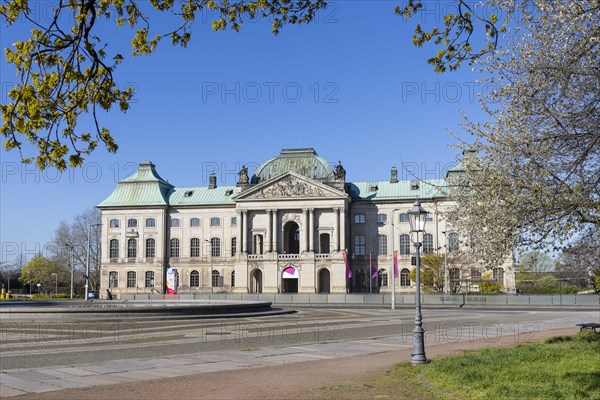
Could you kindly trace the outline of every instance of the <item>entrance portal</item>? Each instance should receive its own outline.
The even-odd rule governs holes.
[[[282,272],[282,293],[298,293],[298,282],[299,274],[298,269],[293,267],[289,266],[284,268]]]
[[[324,268],[319,271],[318,277],[319,279],[319,293],[330,293],[330,271],[326,268]]]
[[[258,269],[256,269],[252,272],[251,276],[249,288],[249,292],[258,294],[262,293],[262,271]]]

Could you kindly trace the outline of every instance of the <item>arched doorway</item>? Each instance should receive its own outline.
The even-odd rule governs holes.
[[[262,293],[262,271],[258,269],[256,269],[252,271],[250,279],[249,292],[258,294]]]
[[[283,268],[282,275],[282,293],[298,293],[298,284],[299,272],[297,268],[290,266]]]
[[[290,221],[285,225],[284,230],[284,252],[288,254],[300,254],[300,230],[298,225],[296,222]]]
[[[319,272],[318,276],[318,280],[319,284],[318,288],[319,293],[330,293],[330,271],[326,268],[322,268]]]

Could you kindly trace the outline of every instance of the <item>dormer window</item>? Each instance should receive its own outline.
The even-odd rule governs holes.
[[[411,190],[419,190],[420,187],[419,182],[418,180],[411,180],[410,184],[411,186]]]
[[[191,197],[193,194],[193,190],[187,190],[189,191],[185,191],[184,196],[185,197]]]

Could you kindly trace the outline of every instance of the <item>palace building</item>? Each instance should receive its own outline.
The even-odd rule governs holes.
[[[444,213],[453,204],[444,197],[445,179],[427,180],[399,180],[396,167],[392,166],[388,180],[367,182],[348,182],[341,161],[334,167],[312,149],[283,149],[280,155],[264,162],[249,177],[247,167],[241,168],[237,186],[218,186],[214,175],[209,177],[209,185],[201,187],[175,187],[160,176],[155,165],[148,161],[142,162],[136,172],[119,182],[114,192],[97,206],[102,212],[102,293],[108,288],[114,298],[133,293],[336,293],[362,292],[383,293],[391,291],[394,253],[398,263],[397,292],[413,292],[415,287],[409,276],[414,264],[414,247],[411,241],[407,211],[417,198],[429,213],[421,248],[423,254],[434,253],[451,256],[465,250],[466,245],[445,221]],[[448,263],[448,278],[456,288],[469,281],[471,291],[482,277],[502,282],[506,292],[514,292],[514,268],[509,256],[503,266],[490,272],[478,266]],[[462,171],[459,163],[448,175]]]

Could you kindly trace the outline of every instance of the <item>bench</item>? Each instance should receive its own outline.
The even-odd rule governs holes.
[[[582,324],[577,324],[575,325],[580,327],[580,332],[585,330],[589,330],[593,332],[596,332],[596,329],[600,329],[600,323],[580,323]]]

